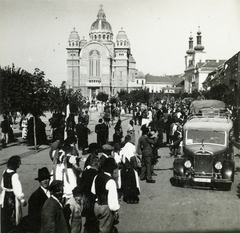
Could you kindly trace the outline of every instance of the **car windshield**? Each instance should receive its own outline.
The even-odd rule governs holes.
[[[225,145],[225,133],[224,131],[210,130],[212,131],[192,130],[188,130],[186,133],[186,143],[187,145],[194,144],[198,144],[203,142],[205,144],[214,144]]]

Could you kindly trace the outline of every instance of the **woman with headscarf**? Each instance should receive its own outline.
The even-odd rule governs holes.
[[[17,173],[17,169],[19,168],[21,164],[21,160],[19,156],[16,155],[11,157],[10,158],[7,163],[7,168],[3,173],[1,184],[2,192],[0,201],[1,207],[1,232],[3,233],[7,233],[15,228],[16,226],[20,221],[22,217],[22,212],[21,205],[26,206],[27,204],[24,198],[24,194],[22,191],[22,186]]]
[[[122,183],[121,188],[123,195],[123,201],[124,201],[131,204],[135,204],[139,203],[139,198],[140,190],[139,179],[137,171],[134,169],[137,169],[136,149],[135,145],[131,143],[131,137],[130,135],[126,135],[125,139],[126,143],[122,149],[121,148],[120,154],[122,157],[123,166],[121,172],[121,181]]]
[[[135,143],[135,134],[134,123],[132,119],[129,121],[129,123],[127,129],[127,134],[131,136],[131,141],[134,145]]]

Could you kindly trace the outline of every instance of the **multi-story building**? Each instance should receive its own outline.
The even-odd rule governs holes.
[[[234,93],[233,105],[240,107],[240,51],[226,61],[221,65],[217,67],[214,71],[210,72],[203,83],[205,90],[208,90],[217,85],[224,84],[228,89],[228,93]]]
[[[107,22],[105,13],[101,4],[96,20],[91,24],[89,35],[89,42],[84,38],[80,39],[78,32],[74,30],[70,33],[67,50],[68,57],[67,60],[67,85],[74,89],[81,89],[84,96],[88,96],[90,99],[94,99],[99,92],[104,92],[112,96],[122,89],[130,91],[133,89],[141,88],[143,86],[135,81],[137,71],[136,66],[136,62],[131,53],[131,46],[125,31],[121,28],[116,37],[116,42],[113,41],[113,33],[111,25]]]

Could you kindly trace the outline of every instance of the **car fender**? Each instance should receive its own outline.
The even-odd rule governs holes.
[[[183,176],[184,174],[184,163],[185,159],[179,158],[178,158],[174,160],[173,165],[174,175],[176,175]]]
[[[224,161],[223,163],[222,174],[222,178],[224,179],[228,179],[234,181],[234,177],[235,163],[233,160],[227,160],[229,161]]]

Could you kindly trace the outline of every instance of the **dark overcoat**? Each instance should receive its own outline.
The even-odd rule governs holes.
[[[52,197],[50,197],[50,198],[46,200],[42,209],[41,216],[41,233],[70,233],[70,229],[69,228],[66,220],[64,215],[63,208],[57,200],[56,200]]]

